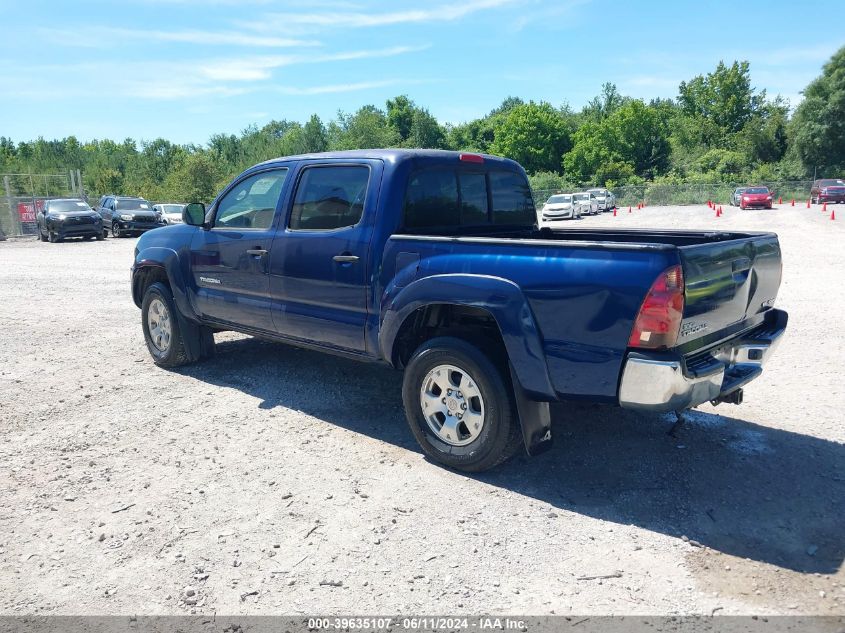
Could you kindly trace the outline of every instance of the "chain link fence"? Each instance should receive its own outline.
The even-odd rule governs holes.
[[[642,201],[647,205],[682,205],[705,204],[708,200],[726,205],[735,189],[747,185],[740,183],[680,184],[646,183],[641,185],[614,187],[610,189],[616,197],[618,207],[635,206]],[[783,181],[754,183],[758,186],[768,186],[776,201],[781,199],[785,202],[809,199],[812,181]],[[539,209],[551,195],[558,193],[570,193],[576,191],[583,191],[594,186],[590,185],[571,191],[556,189],[543,189],[533,191],[535,203]]]
[[[80,170],[70,170],[66,173],[50,174],[0,174],[0,239],[10,236],[36,235],[37,231],[36,224],[36,213],[42,209],[45,200],[59,198],[84,198]]]

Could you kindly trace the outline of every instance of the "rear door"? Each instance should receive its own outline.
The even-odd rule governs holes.
[[[737,325],[771,308],[774,303],[781,280],[781,253],[777,237],[774,233],[759,236],[681,247],[680,252],[685,284],[685,307],[679,342],[683,343]]]
[[[269,294],[269,259],[280,202],[289,170],[285,167],[276,167],[245,176],[229,188],[210,211],[213,218],[211,229],[198,229],[191,243],[191,272],[193,279],[195,308],[206,318],[259,330],[273,331]]]
[[[283,335],[353,351],[364,351],[368,293],[371,277],[369,249],[382,171],[381,161],[369,160],[352,163],[305,161],[298,171],[286,225],[278,234],[272,246],[270,283],[273,300],[273,318],[277,331]]]

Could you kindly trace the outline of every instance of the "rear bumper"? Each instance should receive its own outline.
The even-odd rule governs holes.
[[[652,355],[633,352],[629,354],[624,367],[619,394],[619,405],[626,408],[656,411],[678,411],[722,398],[736,391],[762,373],[762,368],[776,348],[786,328],[787,313],[773,308],[762,325],[712,349],[683,357],[656,353]]]

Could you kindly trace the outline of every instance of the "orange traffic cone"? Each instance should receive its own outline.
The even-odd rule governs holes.
[[[721,216],[719,209],[714,207],[715,209],[715,217],[717,218]]]
[[[613,212],[613,217],[617,217],[617,209],[618,208],[614,207]]]
[[[831,211],[830,220],[835,220],[835,210],[833,210]]]
[[[811,203],[809,199],[807,201],[806,208],[811,208]]]
[[[795,199],[792,199],[791,202],[791,206],[795,207]]]
[[[827,208],[826,203],[825,201],[822,206],[822,211],[825,212],[826,212]]]
[[[712,201],[708,199],[707,204],[708,208],[712,208]]]
[[[632,211],[632,209],[630,205],[629,208],[628,212],[631,213]]]

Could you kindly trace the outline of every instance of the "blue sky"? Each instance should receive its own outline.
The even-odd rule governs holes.
[[[798,104],[801,89],[820,72],[822,64],[845,40],[842,33],[825,34],[815,16],[841,16],[840,2],[818,1],[799,6],[782,0],[731,2],[572,0],[446,0],[375,2],[368,0],[95,0],[68,2],[0,0],[0,133],[17,141],[43,137],[166,139],[204,144],[214,132],[236,133],[252,123],[260,125],[272,119],[304,120],[314,112],[329,121],[339,109],[348,112],[370,103],[383,107],[386,98],[405,93],[444,122],[461,122],[485,114],[510,95],[580,108],[609,80],[624,94],[644,98],[676,96],[679,82],[713,69],[719,60],[748,59],[754,85]]]

